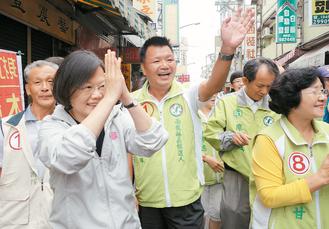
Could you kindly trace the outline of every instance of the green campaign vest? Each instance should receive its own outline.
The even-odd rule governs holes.
[[[146,112],[151,116],[160,121],[169,133],[169,137],[168,141],[161,151],[157,152],[149,158],[133,156],[134,169],[136,189],[136,195],[141,206],[158,208],[169,207],[177,207],[186,205],[192,203],[200,197],[202,190],[202,186],[198,177],[197,160],[195,150],[195,141],[194,128],[190,109],[186,100],[183,95],[184,88],[174,80],[163,104],[156,104],[148,92],[148,82],[139,90],[134,93],[135,98],[139,101]],[[200,137],[200,146],[201,144],[201,135]]]
[[[204,171],[205,181],[205,185],[213,185],[215,184],[222,183],[223,179],[223,172],[219,173],[218,172],[214,172],[210,166],[205,162],[204,163]],[[217,159],[218,161],[222,161],[219,156],[219,153],[207,142],[203,139],[202,149],[202,153],[213,157]]]
[[[219,144],[218,135],[224,131],[241,132],[248,134],[251,138],[249,145],[241,147],[235,147],[230,151],[224,152],[221,158],[225,163],[246,177],[248,177],[251,173],[251,161],[252,147],[255,135],[264,128],[271,125],[274,121],[278,119],[280,116],[267,108],[259,108],[255,113],[246,105],[238,104],[238,93],[232,93],[232,94],[225,96],[218,102],[213,115],[209,118],[205,132],[205,139],[217,150],[219,150]]]
[[[205,162],[204,163],[204,169],[205,185],[213,185],[218,183],[222,183],[223,179],[223,173],[214,172],[210,166]],[[221,158],[220,160],[219,152],[214,149],[208,142],[207,143],[203,137],[202,142],[202,153],[209,156],[216,158],[218,161],[222,162]],[[207,120],[206,119],[202,113],[203,112],[199,111],[199,115],[202,121],[203,125],[203,129],[205,128]]]
[[[306,178],[316,172],[329,152],[329,125],[321,121],[313,121],[314,127],[316,131],[312,145],[308,145],[295,128],[284,116],[272,126],[264,130],[261,134],[268,136],[273,140],[283,161],[283,172],[285,179],[285,185],[297,180]],[[252,179],[251,184],[251,192],[253,204],[253,218],[252,220],[253,228],[261,228],[280,229],[284,228],[295,229],[311,229],[329,228],[329,219],[328,215],[329,209],[329,187],[326,186],[317,191],[312,193],[312,202],[308,203],[302,203],[290,206],[281,207],[273,209],[269,209],[262,205],[259,196],[257,196],[254,182]]]

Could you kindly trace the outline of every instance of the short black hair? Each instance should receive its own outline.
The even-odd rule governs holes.
[[[301,90],[310,87],[319,78],[324,88],[324,82],[319,73],[315,68],[309,67],[308,68],[292,69],[287,70],[278,77],[274,81],[269,92],[271,99],[269,103],[270,109],[279,114],[283,114],[285,117],[289,114],[292,109],[298,107],[301,101]]]
[[[232,73],[230,77],[230,83],[232,84],[235,79],[243,77],[243,72],[241,71],[236,71]]]
[[[93,76],[99,66],[104,70],[104,65],[102,61],[92,52],[84,50],[79,50],[73,52],[66,57],[63,61],[56,73],[54,81],[53,93],[54,97],[58,103],[63,105],[67,111],[71,109],[70,99],[73,93],[84,84]]]
[[[279,70],[275,62],[270,59],[262,57],[258,57],[260,58],[253,59],[246,62],[243,69],[243,74],[249,81],[250,82],[254,80],[255,80],[257,72],[258,72],[260,66],[262,65],[266,65],[268,70],[268,71],[272,72],[275,76],[276,79],[279,74]]]
[[[145,42],[141,48],[140,51],[140,61],[143,62],[144,62],[146,54],[148,47],[153,46],[160,46],[160,47],[164,46],[168,46],[173,53],[173,49],[170,43],[170,40],[167,38],[166,37],[154,36],[145,41]]]

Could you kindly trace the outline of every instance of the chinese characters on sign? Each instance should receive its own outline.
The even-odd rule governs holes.
[[[22,1],[18,0],[14,0],[11,5],[11,7],[13,7],[18,9],[23,13],[25,13],[26,12],[23,7],[22,5]]]
[[[156,0],[134,0],[133,3],[133,7],[138,10],[140,11],[151,18],[153,22],[156,22],[156,14],[157,12],[156,7],[157,3]]]
[[[0,118],[15,114],[23,110],[24,105],[23,84],[22,74],[21,67],[22,69],[21,61],[21,57],[16,55],[16,53],[14,52],[3,50],[0,49]]]
[[[71,44],[75,44],[75,35],[73,27],[73,21],[63,13],[59,11],[45,0],[35,0],[31,1],[25,0],[1,0],[0,11],[5,13],[9,16],[16,18],[26,23],[33,25],[37,27],[44,32],[48,33],[57,38]]]
[[[311,14],[310,19],[310,25],[329,25],[329,0],[320,1],[318,0],[310,0],[309,3],[310,10]]]
[[[297,32],[296,30],[297,20],[297,16],[296,12],[297,8],[297,4],[296,0],[280,0],[277,4],[276,26],[276,43],[295,43],[296,41],[296,36]]]
[[[40,20],[42,22],[46,23],[48,27],[49,26],[50,26],[48,19],[48,9],[45,7],[41,5],[39,5],[40,12],[38,16],[37,16]]]
[[[156,35],[155,30],[153,30],[151,26],[143,21],[143,20],[138,14],[136,9],[131,2],[132,1],[122,0],[112,0],[113,5],[111,4],[112,7],[119,9],[119,15],[124,15],[124,16],[127,20],[130,27],[134,28],[139,35],[145,39],[147,39],[155,35]],[[102,7],[103,9],[104,5],[110,5],[108,4],[104,4],[105,1],[93,0],[77,0],[80,2],[85,2],[92,3],[92,5],[96,5],[96,2],[102,2]],[[145,2],[146,4],[149,1],[145,0],[140,2],[141,3]],[[155,9],[154,8],[153,12],[157,13]]]
[[[255,21],[253,25],[247,33],[244,43],[245,50],[244,59],[246,61],[256,58],[256,52],[257,48],[256,44],[257,34],[256,27],[256,23]],[[251,6],[254,12],[256,12],[256,7],[257,6],[253,5]]]

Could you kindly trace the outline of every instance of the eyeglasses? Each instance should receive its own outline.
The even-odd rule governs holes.
[[[241,83],[239,84],[243,83],[243,80],[242,79],[236,79],[231,82],[233,83]]]
[[[80,87],[79,90],[82,91],[82,92],[90,95],[94,93],[96,90],[102,93],[104,92],[105,86],[105,82],[102,83],[98,85],[92,86],[93,85],[88,85]]]
[[[315,96],[321,96],[319,95],[324,96],[328,96],[329,92],[329,90],[327,89],[320,89],[322,90],[317,91],[319,90],[307,91],[306,91],[303,93],[309,94],[313,94]]]

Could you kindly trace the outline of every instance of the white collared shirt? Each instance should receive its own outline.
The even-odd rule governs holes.
[[[252,100],[247,94],[245,90],[245,87],[243,87],[243,93],[244,93],[247,100],[247,102],[246,100],[248,106],[250,107],[254,114],[255,112],[256,114],[256,110],[257,111],[260,106],[261,108],[262,102],[263,104],[264,96],[261,100],[257,101]]]

